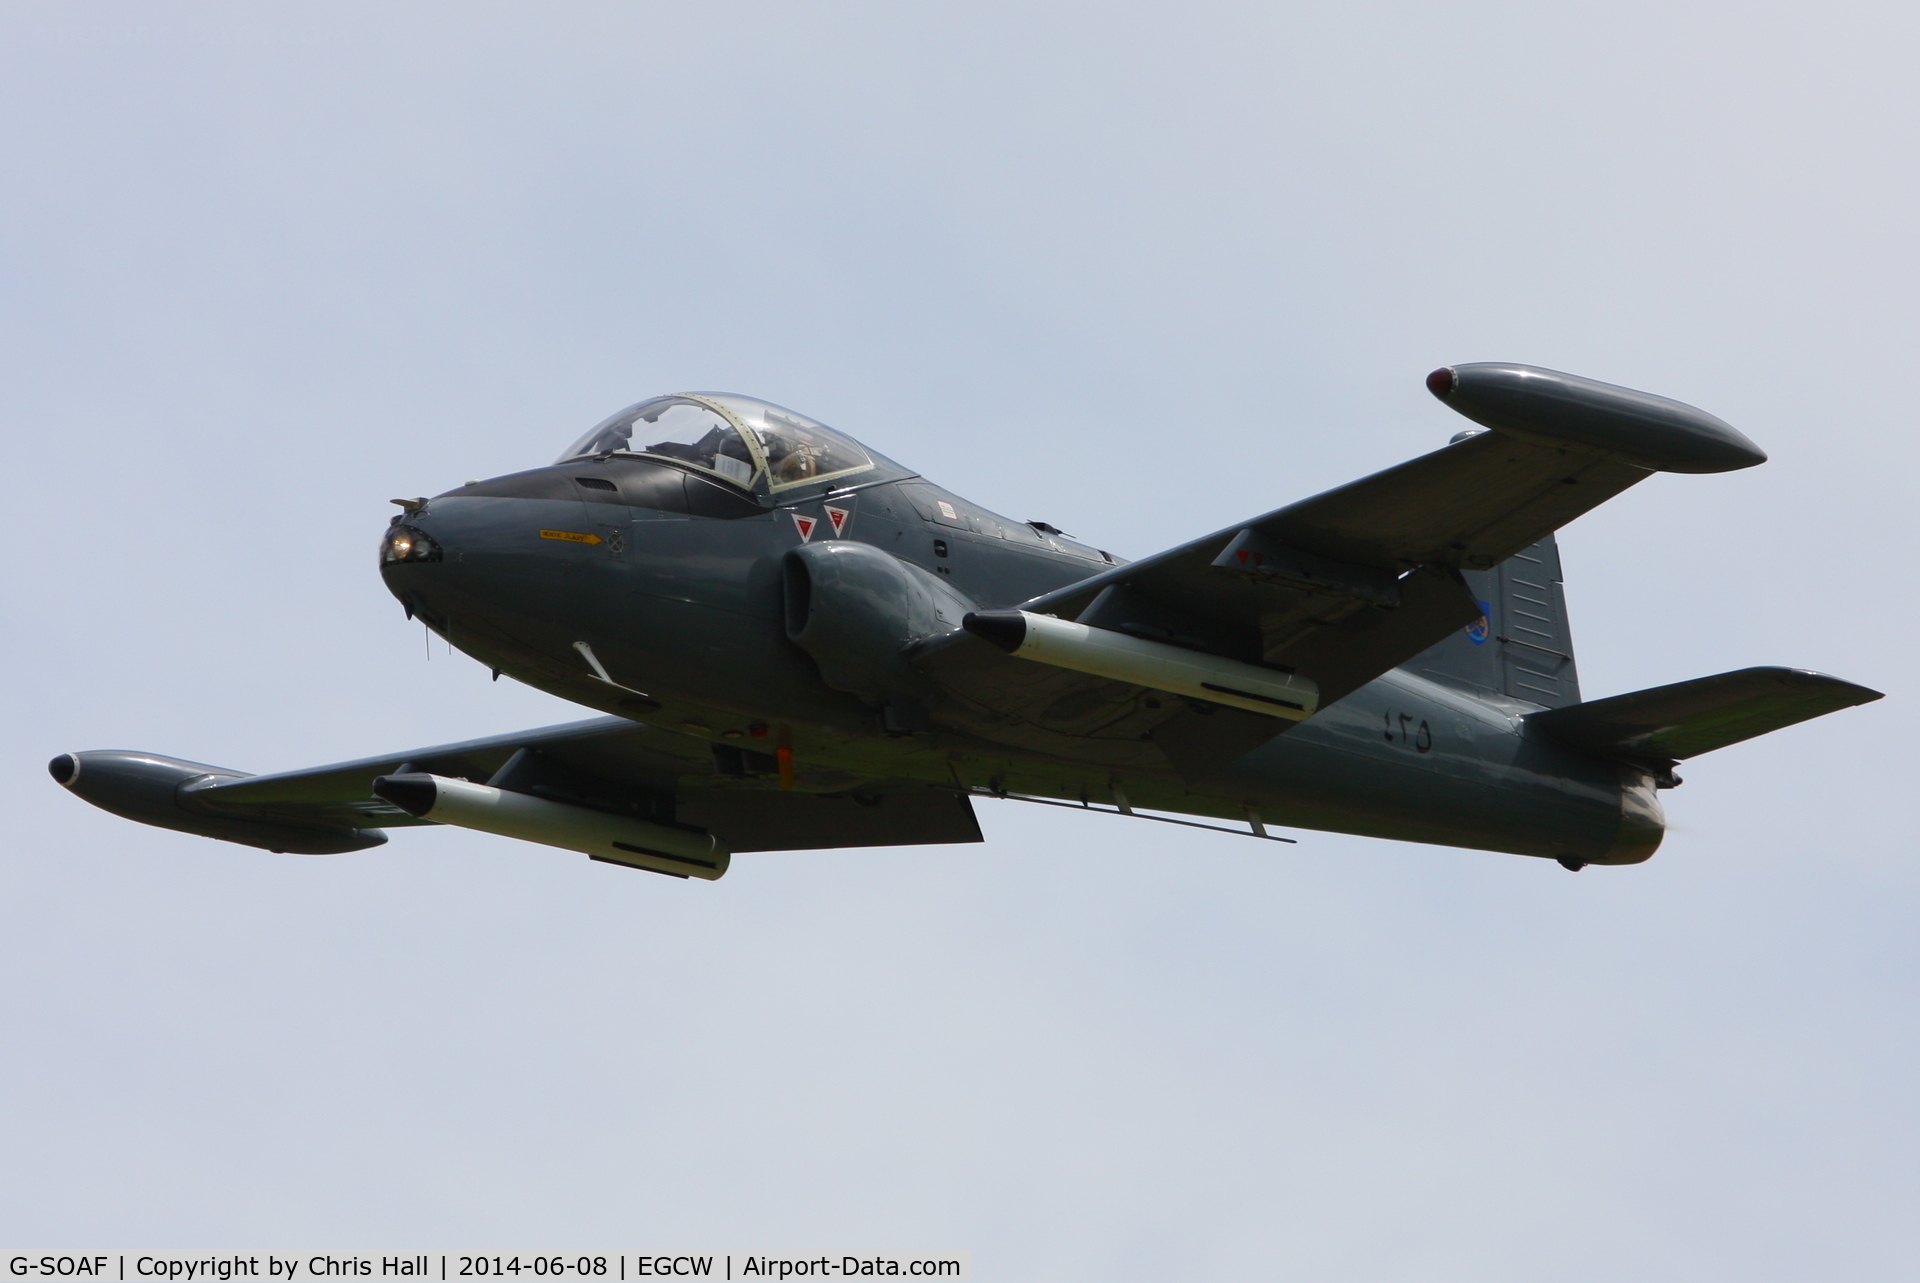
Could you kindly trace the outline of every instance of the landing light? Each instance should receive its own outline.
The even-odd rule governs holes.
[[[442,552],[438,545],[422,531],[406,525],[396,525],[391,527],[383,538],[381,546],[381,563],[437,561],[441,560]]]

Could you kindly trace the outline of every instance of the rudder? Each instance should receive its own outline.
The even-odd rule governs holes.
[[[1461,572],[1486,613],[1482,620],[1440,642],[1404,665],[1407,670],[1443,683],[1552,708],[1580,703],[1581,699],[1563,588],[1561,564],[1555,537],[1550,534],[1489,570]]]

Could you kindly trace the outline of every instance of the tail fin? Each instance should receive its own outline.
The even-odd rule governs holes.
[[[1561,565],[1555,538],[1550,534],[1490,570],[1462,572],[1485,612],[1481,620],[1432,647],[1403,667],[1443,683],[1521,700],[1553,709],[1580,703],[1580,693],[1563,590]]]
[[[1526,718],[1527,725],[1573,748],[1658,768],[1838,710],[1878,700],[1882,693],[1816,672],[1761,666],[1532,714]]]

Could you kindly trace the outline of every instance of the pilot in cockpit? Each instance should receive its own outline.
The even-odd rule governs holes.
[[[762,431],[760,437],[768,462],[770,473],[776,484],[795,482],[810,479],[824,470],[819,466],[822,452],[817,446],[809,445],[795,435],[772,431]]]

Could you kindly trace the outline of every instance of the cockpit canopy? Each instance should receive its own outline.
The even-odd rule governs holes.
[[[556,462],[609,454],[646,455],[671,459],[717,475],[743,488],[772,491],[829,480],[852,485],[910,475],[883,457],[873,455],[851,438],[792,410],[749,397],[722,393],[686,393],[649,399],[618,412],[581,437]]]

